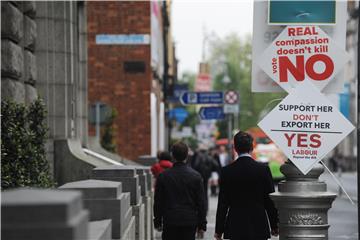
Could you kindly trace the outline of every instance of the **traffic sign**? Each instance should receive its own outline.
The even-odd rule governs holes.
[[[223,104],[223,92],[219,91],[214,91],[212,92],[184,92],[181,97],[180,100],[183,105],[194,104]]]
[[[179,122],[181,124],[185,121],[189,114],[187,110],[184,108],[174,108],[169,111],[169,118],[172,119],[170,118],[175,118],[177,122]]]
[[[215,120],[224,119],[225,117],[223,109],[223,107],[201,107],[199,113],[200,116],[202,120]]]
[[[211,91],[211,78],[210,74],[202,73],[198,75],[195,82],[195,91],[202,91],[200,92],[207,91]]]
[[[233,90],[228,90],[230,91],[225,92],[225,103],[228,104],[237,104],[239,99],[239,96],[237,92]]]
[[[319,161],[337,145],[344,138],[355,128],[338,110],[315,86],[308,81],[304,81],[304,84],[299,85],[270,112],[258,125],[274,142],[297,167],[303,174],[307,174],[318,161]]]
[[[264,71],[272,79],[285,90],[289,92],[289,90],[297,85],[310,80],[313,84],[321,90],[326,86],[345,65],[350,58],[346,51],[339,48],[335,42],[318,26],[287,26],[265,51],[262,55],[258,57],[255,61]]]
[[[233,113],[235,114],[239,112],[239,105],[237,104],[224,104],[223,109],[224,109],[224,113]]]

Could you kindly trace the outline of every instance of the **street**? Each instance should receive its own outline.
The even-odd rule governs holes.
[[[352,240],[358,240],[357,223],[357,206],[351,204],[351,203],[344,194],[340,194],[342,195],[337,197],[328,213],[328,218],[330,226],[329,231],[329,240],[339,240],[343,239]],[[214,235],[215,227],[215,222],[217,202],[217,197],[209,197],[209,211],[207,219],[208,221],[207,230],[204,239],[207,240],[212,240]],[[356,173],[343,173],[339,179],[342,183],[349,194],[353,200],[356,200],[357,193],[356,178]],[[328,187],[328,191],[338,192],[338,188],[335,181],[332,178],[330,174],[326,173],[321,175],[320,179],[326,182]],[[278,239],[276,236],[271,239]]]

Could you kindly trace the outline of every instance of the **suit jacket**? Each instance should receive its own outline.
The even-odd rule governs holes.
[[[204,194],[203,181],[200,174],[184,163],[176,162],[172,168],[166,170],[160,174],[156,182],[154,201],[154,224],[156,228],[162,225],[167,226],[195,226],[206,231],[206,210]]]
[[[274,186],[269,167],[262,163],[256,162],[253,158],[246,156],[238,158],[235,162],[221,169],[220,184],[220,188],[216,219],[216,225],[215,232],[219,234],[224,233],[224,238],[228,238],[232,240],[253,240],[270,238],[269,221],[272,228],[277,228],[278,218],[277,211],[268,194],[274,192]]]

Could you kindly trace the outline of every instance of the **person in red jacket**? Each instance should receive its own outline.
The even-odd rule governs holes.
[[[166,151],[163,151],[158,154],[158,156],[159,162],[158,162],[151,167],[151,170],[155,178],[158,178],[159,174],[161,173],[167,169],[172,167],[173,165],[173,163],[171,161],[171,157],[170,153]]]

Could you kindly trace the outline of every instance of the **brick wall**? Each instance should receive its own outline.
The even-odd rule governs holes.
[[[125,2],[115,1],[113,2],[88,2],[88,54],[89,104],[100,101],[117,109],[118,115],[115,121],[115,130],[117,150],[118,154],[129,159],[135,160],[140,155],[150,154],[151,149],[150,108],[150,98],[152,78],[152,73],[150,63],[151,53],[150,45],[96,45],[95,40],[96,34],[150,34],[150,2]],[[141,73],[124,73],[124,61],[145,61],[145,72]],[[95,130],[93,126],[89,126],[90,135],[95,135]]]

